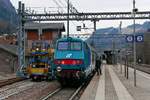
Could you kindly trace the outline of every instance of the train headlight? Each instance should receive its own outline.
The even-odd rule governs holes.
[[[37,67],[35,66],[37,65],[33,65],[33,68]]]
[[[40,48],[36,48],[37,52],[39,49]]]
[[[57,68],[57,72],[60,72],[62,69],[59,65]]]

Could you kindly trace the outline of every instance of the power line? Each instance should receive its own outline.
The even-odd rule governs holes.
[[[71,2],[69,3],[70,5],[70,12],[73,13],[79,13],[77,9],[73,6]],[[67,0],[65,0],[66,2],[67,4]]]
[[[60,5],[64,5],[62,2],[62,0],[57,0],[62,4]]]
[[[53,0],[56,5],[60,8],[62,8],[62,6],[55,0]],[[64,13],[64,10],[62,9],[60,9],[62,14],[63,11]]]
[[[56,1],[56,0],[53,0],[58,7],[62,7],[62,6],[65,6],[65,4],[63,4],[61,0],[58,0]],[[69,9],[71,13],[77,13],[77,10],[75,9],[75,7],[73,7],[73,5],[69,2],[70,5],[69,6],[70,7]],[[61,9],[62,12],[65,12],[65,10],[64,9]],[[74,22],[71,23],[75,26],[76,26]],[[65,0],[67,5],[67,0]],[[57,2],[57,1],[59,1]],[[58,2],[59,2],[59,3]]]

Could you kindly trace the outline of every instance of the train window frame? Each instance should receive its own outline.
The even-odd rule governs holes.
[[[81,51],[82,49],[82,42],[80,41],[71,41],[70,44],[70,50],[73,51]],[[71,43],[80,43],[80,49],[76,50],[77,49],[72,49],[71,47]]]
[[[80,41],[59,41],[57,44],[57,50],[62,51],[68,51],[66,50],[71,51],[81,51],[82,50],[82,42]],[[81,45],[81,46],[80,50],[76,50],[71,48],[71,43],[73,43],[74,42],[79,42]],[[59,47],[58,47],[60,42],[67,42],[68,44],[68,49],[59,49]]]
[[[61,51],[65,51],[70,49],[69,46],[69,42],[67,41],[59,41],[57,45],[57,50]],[[64,42],[68,43],[68,45],[67,49],[60,49],[59,47],[59,43],[63,43]]]

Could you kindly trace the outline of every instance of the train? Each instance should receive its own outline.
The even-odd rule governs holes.
[[[88,77],[94,74],[95,70],[95,62],[97,53],[96,52],[89,44],[84,41],[78,38],[66,37],[68,38],[62,38],[57,41],[55,50],[54,51],[54,66],[52,66],[52,69],[54,74],[59,82],[63,85],[70,83],[75,83],[73,82],[80,83],[81,83],[87,79],[88,79]]]
[[[31,78],[33,80],[40,80],[44,79],[48,80],[52,79],[51,66],[51,60],[53,56],[54,51],[53,49],[49,47],[48,43],[47,43],[43,41],[36,41],[32,43],[32,46],[30,54],[29,63],[28,68],[27,66],[27,71],[29,78]]]

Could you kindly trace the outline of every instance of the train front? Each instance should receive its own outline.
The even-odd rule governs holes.
[[[55,50],[54,57],[54,65],[55,65],[53,69],[54,69],[55,74],[57,77],[59,81],[64,82],[68,82],[68,81],[70,82],[78,80],[82,80],[83,79],[85,74],[84,71],[85,67],[84,62],[84,54],[82,46],[82,41],[71,38],[69,39],[62,39],[57,42],[57,46]]]
[[[34,46],[33,44],[33,47],[31,51],[29,62],[29,66],[27,70],[28,73],[31,79],[35,80],[42,79],[48,79],[50,75],[49,76],[50,68],[50,61],[48,49],[45,45],[44,43],[39,42]]]

